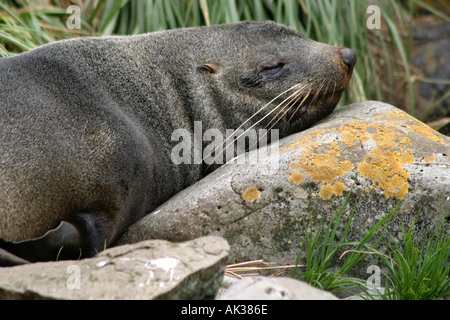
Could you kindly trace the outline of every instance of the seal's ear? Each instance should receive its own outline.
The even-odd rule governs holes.
[[[218,68],[218,65],[214,64],[213,64],[207,63],[209,64],[204,64],[197,66],[197,69],[201,71],[205,71],[213,74],[217,72]]]

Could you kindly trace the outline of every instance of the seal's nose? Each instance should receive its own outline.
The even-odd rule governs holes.
[[[356,53],[352,50],[347,48],[343,48],[342,50],[341,48],[341,52],[344,63],[349,67],[348,72],[348,74],[351,74],[356,63],[357,57]]]

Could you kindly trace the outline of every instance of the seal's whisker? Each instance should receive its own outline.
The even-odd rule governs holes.
[[[328,91],[329,87],[330,87],[331,79],[329,79],[326,87],[324,93],[324,97]]]
[[[262,121],[272,114],[275,111],[279,108],[289,100],[294,98],[299,94],[298,92],[302,93],[301,89],[302,90],[307,86],[305,85],[300,89],[297,89],[296,91],[286,98],[274,108],[266,115],[259,120],[248,129],[246,130],[248,130],[259,124]],[[297,86],[301,84],[297,84],[289,89],[290,90],[292,90]],[[241,128],[240,126],[235,132]],[[267,105],[263,107],[264,109]],[[274,116],[277,117],[278,114]],[[270,124],[270,123],[272,120],[268,123]],[[286,92],[285,90],[284,94]],[[280,96],[279,94],[278,98]],[[246,132],[245,130],[244,134]]]
[[[336,91],[336,77],[333,77],[335,78],[331,81],[334,81],[331,83],[334,83],[333,91],[331,93],[331,98],[333,99],[335,91]]]
[[[292,94],[276,107],[261,119],[244,131],[244,132],[227,144],[226,144],[229,139],[234,136],[236,132],[242,128],[242,127],[259,113],[272,103],[277,99],[281,97],[284,94],[292,90],[301,85],[301,83],[299,83],[284,91],[277,96],[257,111],[250,117],[239,126],[233,133],[233,134],[226,138],[224,142],[222,143],[222,147],[225,143],[225,150],[232,144],[237,141],[240,137],[247,133],[247,132],[266,118],[272,113],[288,99],[296,93]],[[211,151],[208,155],[204,156],[202,160],[203,161],[219,148],[220,147],[216,147],[215,149]],[[214,159],[215,160],[219,155],[216,155]]]
[[[282,105],[288,100],[289,100],[285,106],[276,114],[266,126],[266,129],[275,119],[279,118],[272,125],[264,134],[263,136],[259,138],[257,142],[252,145],[249,149],[256,145],[255,144],[261,140],[261,138],[267,135],[272,129],[297,102],[302,98],[303,90],[306,86],[305,84],[304,88],[297,90],[290,96],[281,102],[275,109],[279,108]],[[311,89],[299,105],[296,110],[299,108],[308,97],[311,91]]]
[[[292,97],[292,99],[276,114],[266,126],[266,128],[273,122],[274,122],[270,128],[269,127],[269,131],[275,124],[279,122],[283,117],[295,104],[299,99],[299,95],[294,96],[296,97]]]
[[[311,103],[312,105],[316,103],[319,98],[319,97],[321,94],[322,89],[324,85],[324,81],[326,80],[316,81],[317,87],[318,88],[314,90],[314,95],[312,99],[311,98]]]
[[[291,116],[288,120],[286,124],[286,125],[290,122],[297,112],[303,105],[303,104],[309,96],[311,94],[312,90],[311,90],[306,94],[308,95],[305,95],[303,99],[298,105]],[[299,101],[301,97],[298,97],[300,98],[296,101]]]
[[[314,95],[314,96],[311,101],[311,104],[314,104],[318,99],[321,91],[325,84],[326,79],[321,80],[323,81],[315,81],[311,86],[311,87],[315,87],[315,86],[320,84],[319,88],[315,90]],[[313,92],[312,88],[303,100],[296,108],[296,109],[288,120],[286,125],[290,122],[297,112],[301,107],[305,101],[308,96]],[[326,88],[324,91],[323,96],[325,96],[328,91],[329,86],[331,80],[328,80]]]
[[[322,99],[326,98],[326,96],[328,92],[328,87],[330,83],[330,81],[329,79],[326,83],[326,86],[325,84],[325,80],[323,84],[324,84],[323,88],[325,89],[321,92],[320,96],[320,99]]]
[[[256,112],[239,126],[234,132],[236,132],[240,129],[248,122],[253,118],[259,113],[271,104],[277,99],[281,97],[284,94],[294,89],[301,84],[297,84],[284,91],[270,101]],[[267,114],[267,115],[257,122],[258,123],[264,119],[274,111],[278,106],[271,111]],[[284,102],[286,99],[283,101]]]
[[[266,126],[266,127],[270,125],[286,108],[291,109],[289,108],[293,107],[288,105],[292,103],[292,101],[294,105],[304,93],[304,89],[307,88],[307,85],[305,85],[300,89],[296,90],[293,94],[280,103],[275,109],[282,105],[288,100],[290,100],[272,119]],[[283,117],[285,113],[284,113],[279,117],[281,118]]]
[[[266,128],[276,119],[278,118],[267,131],[266,131],[262,137],[259,137],[258,141],[248,148],[251,150],[253,146],[261,140],[261,138],[265,137],[272,129],[284,116],[301,98],[305,90],[308,86],[306,84],[302,86],[304,87],[298,89],[292,94],[275,107],[273,111],[274,111],[280,107],[284,104],[286,105],[281,108],[281,109],[269,122],[266,126]],[[306,99],[309,94],[309,91],[308,94],[304,100],[306,100]],[[300,104],[299,108],[302,105]],[[303,100],[302,103],[304,102]]]
[[[247,129],[240,135],[234,139],[231,143],[226,146],[225,148],[229,147],[230,144],[235,142],[238,139],[245,134],[250,130],[257,125],[266,118],[273,112],[279,108],[284,104],[286,103],[286,101],[294,99],[298,94],[298,90],[285,99],[272,110],[266,115],[262,118],[252,125]],[[273,120],[273,119],[277,117],[280,112],[276,115],[275,115],[269,123],[270,124]],[[271,130],[273,126],[268,129],[269,132]],[[284,109],[286,106],[281,109],[285,110]],[[287,103],[289,104],[291,102],[290,101]],[[269,125],[266,125],[266,129],[267,127]],[[235,133],[237,131],[236,129]]]
[[[276,119],[276,116],[278,118],[272,125],[269,129],[269,131],[290,111],[298,102],[303,96],[303,101],[300,103],[298,105],[292,116],[290,118],[286,123],[285,128],[294,114],[295,115],[296,111],[301,107],[304,102],[309,96],[311,92],[311,88],[306,95],[303,95],[304,91],[298,92],[297,91],[297,95],[284,107],[283,108],[271,121],[271,122]]]
[[[315,103],[317,101],[320,94],[322,90],[325,80],[324,78],[321,82],[321,83],[319,87],[316,91],[314,96],[312,100],[312,103]]]
[[[295,93],[286,99],[276,107],[276,109],[280,107],[281,105],[285,104],[271,120],[267,123],[266,128],[269,127],[268,132],[285,116],[300,99],[304,92],[303,87],[302,90],[298,90],[294,92]],[[270,127],[268,126],[272,123],[273,123]]]
[[[297,92],[297,94],[294,101],[293,101],[292,105],[288,107],[286,111],[283,112],[284,109],[285,111],[286,106],[281,112],[280,112],[276,115],[278,116],[282,111],[283,113],[279,116],[277,121],[269,128],[269,131],[281,120],[302,97],[303,91],[299,92]],[[308,98],[312,91],[312,89],[310,89],[308,93],[304,96],[302,101],[298,106],[294,113],[295,114],[297,110],[301,107],[306,100]],[[287,121],[286,126],[287,124],[292,117]]]
[[[335,77],[334,82],[334,86],[332,94],[332,97],[334,97],[336,86],[337,82]]]
[[[298,104],[298,105],[289,119],[288,118],[287,125],[290,122],[297,112],[302,106],[306,99],[309,95],[311,91],[305,96],[305,97],[302,102]],[[298,101],[301,99],[296,100]]]

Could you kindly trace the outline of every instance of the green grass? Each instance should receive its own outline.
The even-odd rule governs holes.
[[[425,300],[449,298],[450,292],[450,239],[445,219],[430,238],[417,240],[413,231],[414,227],[414,222],[406,232],[402,226],[402,245],[386,230],[399,205],[383,218],[358,242],[347,242],[346,238],[350,228],[355,208],[351,212],[342,235],[336,240],[336,230],[341,224],[342,215],[349,199],[350,192],[339,211],[334,215],[326,226],[321,221],[315,233],[311,231],[303,244],[297,260],[297,265],[300,265],[302,252],[306,254],[304,268],[294,268],[292,277],[302,280],[313,286],[337,294],[343,292],[347,295],[352,292],[365,299],[404,300]],[[366,280],[347,276],[367,254],[377,255],[380,259],[380,268],[388,270],[380,275],[385,279],[384,290],[377,292],[368,284]],[[377,248],[382,242],[388,250],[383,253]],[[337,269],[335,265],[336,260],[346,258]],[[352,249],[344,249],[351,245]]]
[[[175,28],[230,23],[245,20],[273,20],[299,30],[309,37],[318,41],[354,49],[359,57],[349,92],[342,97],[340,105],[371,99],[388,101],[397,94],[409,96],[409,112],[414,115],[413,79],[409,65],[411,46],[412,24],[405,19],[405,11],[411,16],[412,21],[419,7],[440,18],[449,19],[445,14],[420,0],[414,0],[402,2],[394,0],[380,1],[380,6],[384,31],[366,29],[367,2],[358,0],[337,1],[333,0],[150,0],[83,0],[81,10],[82,26],[81,30],[69,30],[65,23],[70,14],[66,13],[65,2],[61,0],[46,1],[42,0],[1,0],[0,5],[0,57],[13,55],[59,39],[91,35],[109,35],[113,34],[128,35]],[[378,63],[380,56],[386,62],[387,80],[380,78],[386,71],[380,69]],[[393,92],[393,82],[402,81],[403,92]]]
[[[450,295],[450,239],[443,222],[434,234],[427,239],[423,239],[417,243],[413,234],[414,224],[406,231],[402,227],[403,241],[401,245],[396,242],[394,238],[390,236],[391,241],[386,243],[389,248],[389,256],[381,255],[382,262],[388,271],[387,279],[385,283],[385,292],[380,295],[384,299],[407,300],[422,300],[439,299],[444,297]]]
[[[336,232],[338,228],[342,223],[341,221],[344,210],[348,203],[351,193],[351,191],[346,197],[344,202],[339,211],[333,216],[328,224],[324,226],[322,218],[315,233],[311,231],[303,244],[302,249],[306,254],[306,261],[304,270],[300,272],[299,269],[295,268],[292,276],[311,285],[336,294],[342,291],[350,291],[356,288],[361,289],[365,289],[366,282],[360,279],[346,276],[361,260],[366,254],[369,241],[392,217],[399,207],[397,207],[384,217],[364,236],[362,240],[356,243],[346,241],[354,213],[355,207],[352,210],[343,232],[337,241],[336,236]],[[334,264],[338,258],[340,259],[345,255],[345,259],[338,270]],[[343,248],[351,246],[355,249],[343,251]],[[297,261],[297,266],[300,262],[300,257],[302,253],[300,251]],[[381,235],[376,242],[380,241]]]

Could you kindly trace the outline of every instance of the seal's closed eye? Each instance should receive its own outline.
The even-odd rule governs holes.
[[[273,73],[279,71],[284,67],[285,63],[281,62],[277,62],[279,63],[268,65],[264,65],[261,72],[266,72]]]
[[[283,66],[287,65],[283,62],[278,62],[270,64],[264,64],[262,65],[252,72],[246,75],[241,79],[240,83],[243,87],[248,88],[253,88],[262,87],[266,82],[275,80],[279,78],[283,75],[288,74],[290,71]]]
[[[259,72],[259,76],[262,78],[263,82],[265,80],[272,80],[278,78],[280,71],[282,71],[283,67],[284,67],[285,63],[281,62],[278,62],[278,63],[270,65],[266,65],[261,68],[263,69]]]

